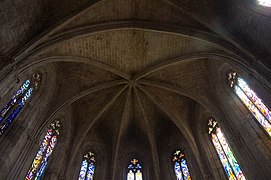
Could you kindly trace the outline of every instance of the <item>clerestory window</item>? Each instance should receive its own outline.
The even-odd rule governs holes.
[[[185,152],[184,154],[183,150],[176,150],[173,155],[173,156],[174,167],[175,173],[177,180],[191,180],[191,178],[188,167],[187,162],[185,156]]]
[[[238,97],[252,114],[263,128],[268,134],[270,137],[271,135],[271,111],[257,95],[248,85],[236,72],[232,72],[228,74],[228,81],[230,85],[233,89],[235,93]]]
[[[95,167],[94,162],[95,164],[95,158],[94,153],[90,152],[89,152],[84,155],[83,160],[82,162],[80,171],[78,180],[93,180],[94,173]]]
[[[143,180],[143,176],[141,170],[142,168],[137,159],[133,159],[131,162],[131,163],[128,167],[127,180]]]
[[[26,80],[21,86],[14,94],[10,101],[4,106],[0,112],[0,136],[2,136],[4,132],[5,132],[15,119],[33,95],[38,89],[40,84],[41,78],[39,74],[33,74],[31,78]]]
[[[44,173],[48,163],[50,157],[52,153],[57,142],[57,138],[59,135],[60,125],[59,121],[55,121],[54,123],[51,123],[50,128],[48,128],[47,132],[43,140],[37,153],[29,170],[26,176],[25,180],[37,180],[41,179],[41,178]]]
[[[208,123],[208,133],[218,155],[220,161],[223,167],[224,171],[226,175],[229,180],[246,180],[246,179],[234,155],[223,133],[216,120],[215,120],[211,118]]]

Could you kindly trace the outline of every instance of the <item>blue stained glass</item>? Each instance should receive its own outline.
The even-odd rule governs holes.
[[[187,164],[185,159],[181,159],[181,165],[184,178],[184,180],[190,180],[191,178],[188,168]]]
[[[177,180],[191,180],[191,178],[187,164],[185,159],[185,155],[183,151],[181,150],[176,150],[173,156],[173,162],[175,162],[174,168],[175,170],[175,174],[177,178]]]
[[[95,168],[94,164],[95,162],[95,158],[93,153],[92,152],[88,152],[88,153],[84,155],[84,159],[81,165],[81,167],[78,180],[93,180],[94,172]]]
[[[94,170],[95,168],[93,164],[91,162],[88,167],[88,170],[86,180],[93,180]]]
[[[182,175],[182,173],[180,165],[178,162],[175,162],[175,166],[174,170],[175,168],[175,172],[177,179],[178,180],[183,180]]]
[[[140,164],[137,164],[136,167],[136,169],[141,169],[141,168]]]
[[[28,99],[29,99],[32,94],[33,90],[33,88],[30,88],[26,93],[23,98],[18,101],[18,107],[12,111],[10,115],[7,118],[6,122],[3,123],[0,127],[0,134],[1,136],[8,127],[9,127],[12,122],[16,117],[19,113],[25,104]]]
[[[18,100],[15,98],[13,99],[6,105],[5,105],[3,109],[0,113],[1,114],[0,117],[0,122],[1,122],[3,118],[4,118],[7,113],[12,107],[16,102]]]
[[[19,96],[22,96],[23,94],[28,88],[30,84],[30,80],[26,80],[25,82],[15,94],[11,100],[10,99],[9,104],[8,102],[1,111],[0,114],[0,123],[2,120],[6,114],[12,107],[16,102]]]
[[[4,107],[0,112],[0,134],[1,136],[4,132],[10,125],[16,117],[20,112],[24,106],[31,97],[34,91],[34,89],[37,89],[39,85],[40,79],[40,75],[38,74],[34,74],[31,80],[26,80],[20,88],[20,89],[16,91],[12,98]]]
[[[80,173],[79,176],[78,180],[85,180],[86,175],[87,171],[87,167],[88,165],[87,160],[84,160],[81,165]]]
[[[16,92],[15,96],[19,96],[24,93],[24,91],[28,89],[29,86],[31,81],[30,80],[26,80],[19,90]]]
[[[127,180],[143,180],[143,176],[141,171],[142,167],[141,166],[138,162],[138,160],[134,159],[130,162],[132,163],[128,165],[128,168],[129,172],[127,174]]]

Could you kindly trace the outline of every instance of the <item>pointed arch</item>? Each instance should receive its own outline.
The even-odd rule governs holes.
[[[179,149],[175,151],[173,155],[174,169],[177,180],[191,180],[191,175],[190,175],[187,163],[185,156],[185,154],[183,150],[182,150]]]
[[[95,167],[94,162],[95,164],[95,158],[94,153],[92,153],[91,151],[87,153],[83,156],[83,160],[81,166],[78,180],[93,180],[94,173]]]
[[[0,135],[1,137],[15,119],[32,96],[38,89],[40,84],[41,79],[41,75],[37,73],[33,74],[31,78],[27,79],[21,86],[14,94],[10,101],[4,106],[0,112]]]
[[[134,160],[131,160],[131,162],[128,167],[127,180],[143,180],[142,167],[139,163],[140,162],[136,159],[132,159]]]
[[[229,145],[226,139],[226,138],[218,125],[217,121],[212,118],[210,118],[208,124],[208,132],[210,139],[211,140],[218,155],[220,161],[223,167],[224,171],[226,175],[229,180],[246,180],[246,179]]]
[[[242,102],[252,114],[267,133],[271,138],[271,111],[267,105],[266,105],[239,75],[235,72],[231,72],[229,73],[228,74],[228,82],[231,88],[233,88],[233,91]]]
[[[26,176],[25,180],[33,180],[40,179],[44,173],[50,157],[57,142],[57,138],[59,134],[60,128],[60,123],[58,120],[53,123],[52,123],[48,129],[46,134],[34,159],[32,164]]]

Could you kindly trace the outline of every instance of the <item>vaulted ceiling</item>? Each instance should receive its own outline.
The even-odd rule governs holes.
[[[72,112],[72,123],[74,136],[72,140],[72,157],[79,150],[83,143],[95,136],[100,136],[111,150],[113,155],[113,165],[116,169],[116,160],[121,152],[132,151],[132,147],[138,146],[142,153],[150,154],[155,167],[159,166],[159,162],[155,161],[159,148],[158,143],[162,133],[169,133],[170,129],[180,135],[193,151],[196,158],[199,156],[193,132],[194,122],[193,116],[196,112],[195,106],[200,106],[209,111],[218,110],[212,88],[213,83],[220,83],[225,79],[213,78],[221,73],[218,69],[226,64],[237,65],[253,73],[252,64],[255,69],[261,68],[261,64],[255,59],[260,55],[251,53],[250,48],[242,45],[251,40],[250,33],[254,38],[258,35],[270,42],[269,35],[256,28],[251,31],[246,31],[247,39],[238,36],[240,28],[247,27],[245,20],[241,22],[242,18],[236,18],[231,23],[230,18],[242,16],[236,14],[237,10],[230,12],[222,10],[224,6],[232,6],[231,1],[222,3],[210,0],[198,1],[136,0],[108,0],[94,1],[50,0],[40,1],[0,1],[1,17],[0,53],[3,58],[4,70],[8,71],[13,68],[18,74],[48,66],[53,66],[58,70],[48,74],[57,78],[57,86],[52,88],[55,94],[55,98],[51,100],[51,106],[44,121],[49,121],[53,119],[54,115],[67,109]],[[265,50],[271,48],[262,42],[253,41],[263,45],[262,56],[270,56]],[[242,12],[247,11],[239,0],[234,3]],[[252,16],[250,22],[252,27],[256,17]],[[270,28],[270,23],[262,26]],[[268,71],[264,71],[262,75],[268,75]],[[236,28],[230,29],[227,23]]]

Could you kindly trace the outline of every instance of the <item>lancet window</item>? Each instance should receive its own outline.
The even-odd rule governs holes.
[[[174,154],[173,153],[173,157],[174,167],[175,173],[177,180],[191,180],[191,178],[188,167],[184,152],[181,150],[176,150]]]
[[[234,91],[241,100],[252,114],[253,114],[256,119],[270,136],[271,136],[271,112],[270,110],[257,95],[247,84],[236,72],[232,72],[228,74],[228,80],[230,85],[234,90]]]
[[[213,119],[209,119],[208,126],[208,130],[209,136],[214,146],[217,153],[226,175],[229,180],[244,180],[246,179],[234,155],[224,135],[221,130],[221,129],[218,125],[217,121]]]
[[[143,180],[143,178],[141,170],[142,168],[137,159],[133,159],[129,165],[128,167],[127,180]]]
[[[94,173],[95,167],[94,162],[95,164],[95,160],[94,153],[90,152],[89,152],[84,155],[84,158],[82,162],[79,176],[78,180],[93,180]]]
[[[23,108],[28,101],[29,101],[31,97],[39,87],[39,86],[41,79],[39,74],[33,74],[31,78],[26,80],[22,85],[14,94],[10,101],[4,106],[0,112],[0,137],[11,124]]]
[[[25,180],[37,180],[41,179],[42,175],[43,175],[47,165],[50,157],[57,142],[57,138],[59,135],[60,125],[59,121],[55,121],[55,122],[51,124],[49,129],[48,129],[46,134],[43,140],[31,166],[26,176]]]

